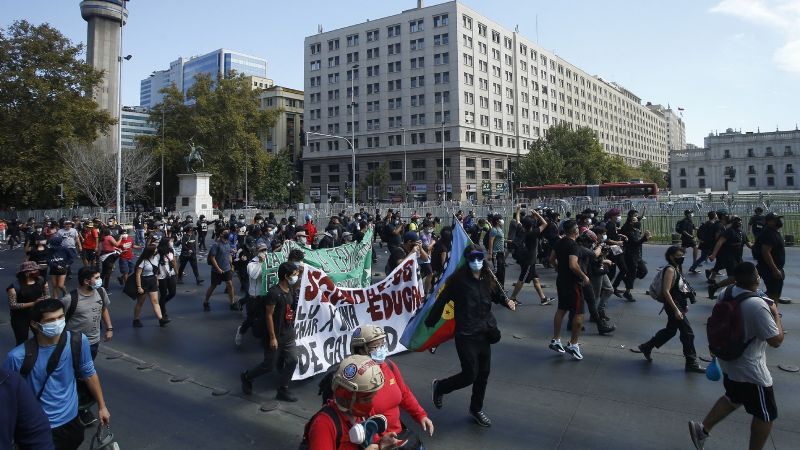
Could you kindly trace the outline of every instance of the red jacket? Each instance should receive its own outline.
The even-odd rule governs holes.
[[[355,424],[350,421],[350,417],[341,412],[335,403],[333,399],[327,401],[327,405],[335,411],[340,423],[340,427],[342,434],[340,443],[336,443],[336,428],[329,415],[325,413],[319,413],[315,415],[308,427],[307,439],[310,450],[360,450],[360,446],[349,441],[349,430]],[[356,423],[362,420],[356,419]]]
[[[308,220],[303,227],[306,233],[307,237],[307,245],[311,246],[313,244],[313,240],[317,230],[313,222],[309,221]]]
[[[373,400],[374,414],[383,414],[387,419],[388,425],[387,432],[395,432],[399,433],[402,429],[400,418],[400,408],[404,409],[418,424],[427,414],[404,381],[400,372],[396,365],[387,359],[380,366],[384,375],[384,385],[375,396]]]

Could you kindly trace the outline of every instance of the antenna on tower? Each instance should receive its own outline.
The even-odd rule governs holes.
[[[538,46],[539,44],[539,35],[538,18],[538,14],[536,14],[535,22],[536,32],[536,40]]]
[[[322,34],[323,32],[323,27],[320,23],[318,26],[318,34]]]
[[[519,33],[519,26],[518,23],[515,27],[515,33]]]

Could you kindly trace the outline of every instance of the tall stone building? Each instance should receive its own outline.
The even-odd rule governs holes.
[[[417,7],[398,14],[306,37],[304,49],[305,130],[354,140],[357,182],[384,163],[388,165],[390,195],[397,196],[408,190],[419,200],[441,199],[443,190],[452,199],[476,198],[487,185],[495,192],[504,189],[509,161],[527,153],[535,140],[545,136],[549,127],[561,123],[592,128],[606,152],[620,156],[630,165],[637,166],[648,159],[666,171],[668,159],[665,119],[643,105],[637,95],[616,83],[608,82],[580,68],[456,0],[423,8],[421,0]],[[312,200],[340,197],[350,180],[352,152],[345,140],[311,135],[303,156],[304,182]],[[367,200],[367,193],[361,190],[359,200]]]

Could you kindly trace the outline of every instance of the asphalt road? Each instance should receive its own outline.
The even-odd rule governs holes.
[[[652,364],[628,350],[645,341],[666,322],[659,305],[644,294],[657,267],[662,265],[665,246],[647,246],[643,252],[651,272],[647,279],[637,281],[634,304],[611,298],[609,314],[618,327],[613,336],[601,337],[591,325],[581,339],[584,361],[559,356],[547,348],[555,306],[540,307],[530,286],[519,297],[524,303],[515,313],[501,308],[495,310],[504,337],[493,349],[493,358],[485,408],[494,425],[486,430],[473,424],[468,415],[469,389],[445,396],[443,410],[434,409],[430,397],[430,380],[455,374],[460,368],[452,341],[440,347],[437,353],[409,353],[392,358],[436,426],[435,436],[424,439],[428,449],[692,449],[686,424],[689,419],[700,420],[723,391],[721,382],[711,382],[702,375],[684,373],[680,342],[675,338],[655,353]],[[123,449],[294,449],[299,444],[305,422],[319,408],[318,377],[292,385],[299,402],[278,404],[273,400],[276,380],[272,375],[257,379],[253,396],[245,397],[239,388],[239,373],[261,361],[260,344],[248,336],[240,350],[233,345],[233,335],[242,316],[227,309],[227,298],[219,289],[212,299],[212,313],[203,313],[201,305],[204,289],[193,284],[179,285],[177,297],[169,304],[172,323],[159,329],[151,309],[145,308],[142,329],[131,328],[133,304],[115,283],[111,293],[115,340],[101,345],[96,364],[111,413],[113,431]],[[768,349],[767,361],[773,376],[779,414],[766,448],[793,449],[800,447],[800,374],[778,369],[778,364],[800,366],[800,345],[797,341],[800,304],[781,305],[787,337],[780,349]],[[746,448],[750,417],[741,409],[717,426],[707,444],[707,449]],[[689,275],[702,298],[687,315],[695,328],[697,349],[702,356],[708,347],[703,326],[713,304],[703,295],[705,283],[701,275]],[[788,248],[786,296],[800,298],[800,249]],[[0,285],[8,286],[23,255],[20,250],[0,252]],[[0,313],[0,347],[10,349],[14,342],[5,307]],[[555,296],[553,271],[540,269],[548,296]],[[506,286],[519,275],[519,267],[511,261]],[[382,268],[387,256],[384,249],[377,248]],[[208,280],[208,268],[201,259],[200,268]]]

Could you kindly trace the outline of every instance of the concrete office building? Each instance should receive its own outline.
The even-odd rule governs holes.
[[[302,154],[298,153],[302,147],[300,136],[303,129],[304,97],[303,91],[280,86],[273,86],[261,91],[260,98],[261,109],[278,111],[275,126],[268,131],[264,137],[264,147],[268,152],[273,153],[286,149],[290,151],[294,163]]]
[[[561,123],[593,128],[606,151],[619,156],[634,167],[647,159],[666,170],[668,163],[665,119],[641,104],[639,97],[616,83],[609,83],[573,65],[516,32],[509,30],[455,0],[424,8],[420,0],[417,7],[392,16],[310,36],[305,39],[305,130],[351,138],[354,133],[357,180],[387,162],[389,170],[389,195],[396,197],[407,190],[419,200],[440,198],[445,184],[448,199],[484,198],[479,192],[489,185],[493,194],[505,190],[508,161],[526,153],[535,140],[544,136],[550,126]],[[351,152],[346,141],[312,136],[303,154],[304,182],[313,200],[342,196],[350,177]],[[446,183],[442,183],[442,143],[445,148]],[[367,200],[367,193],[361,192],[358,199]],[[349,110],[352,98],[354,114]]]
[[[796,177],[794,167],[800,168],[800,130],[750,133],[741,133],[729,128],[725,133],[712,134],[704,139],[704,149],[688,149],[671,153],[670,170],[672,192],[679,194],[691,194],[713,192],[725,192],[734,193],[776,191],[799,192],[800,180]]]
[[[155,135],[157,132],[156,124],[149,123],[150,114],[146,108],[136,106],[132,107],[124,106],[122,109],[121,131],[122,135],[122,146],[123,150],[136,148],[137,144],[137,137],[144,135]]]
[[[93,97],[101,109],[107,110],[114,119],[119,119],[120,110],[119,97],[120,53],[120,42],[123,24],[127,21],[128,13],[123,0],[85,0],[80,3],[81,17],[87,21],[87,33],[86,60],[94,69],[105,71],[100,84],[94,90]],[[116,152],[119,147],[119,129],[117,124],[109,127],[107,134],[101,136],[93,143],[97,147],[108,152]]]
[[[217,76],[228,77],[232,73],[255,76],[267,81],[267,61],[263,59],[222,48],[200,56],[195,56],[188,59],[180,58],[172,62],[169,69],[154,72],[147,78],[140,82],[140,107],[151,108],[163,101],[163,97],[158,91],[174,83],[185,95],[188,89],[194,84],[196,76],[200,74],[208,74],[215,80]]]
[[[664,120],[666,128],[667,150],[670,151],[682,150],[687,148],[686,142],[685,125],[679,111],[677,115],[670,106],[665,108],[661,105],[654,105],[649,102],[646,105],[649,109],[661,115]]]

